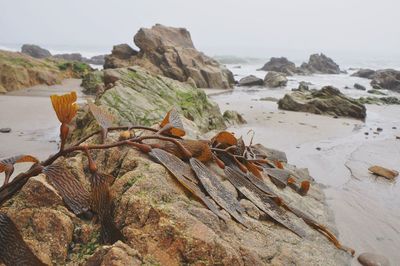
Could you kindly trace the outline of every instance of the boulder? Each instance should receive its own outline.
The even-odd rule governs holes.
[[[245,124],[248,122],[243,118],[244,117],[237,112],[238,111],[226,110],[223,114],[223,118],[224,118],[226,123],[231,126],[232,125],[240,125]]]
[[[390,266],[390,262],[389,261],[385,256],[378,254],[366,252],[359,255],[358,260],[362,266]]]
[[[365,106],[354,99],[348,97],[343,94],[337,89],[331,86],[324,86],[321,90],[313,91],[296,91],[286,95],[277,102],[280,109],[313,113],[318,114],[326,114],[334,116],[339,116],[352,117],[358,119],[365,119],[366,115],[366,110]]]
[[[113,60],[115,56],[106,56],[105,68],[123,67],[127,66],[138,65],[150,71],[155,74],[159,74],[179,81],[186,82],[190,78],[195,81],[197,88],[231,88],[235,82],[232,73],[225,67],[221,65],[215,60],[196,50],[191,39],[190,32],[183,28],[178,28],[168,27],[158,24],[149,29],[145,28],[141,28],[134,37],[134,42],[140,49],[139,53],[128,58],[120,58]]]
[[[288,60],[288,59],[284,57],[276,58],[278,57],[273,57],[259,70],[270,71],[280,72],[289,75],[293,75],[297,73],[298,73],[298,71],[294,63]]]
[[[364,90],[365,92],[366,88],[366,87],[358,83],[356,83],[352,86],[356,89],[359,90]]]
[[[114,68],[127,67],[133,65],[132,60],[131,60],[134,56],[138,54],[138,52],[136,51],[127,44],[120,44],[114,46],[110,55],[106,55],[104,59],[104,67],[105,69],[110,68]]]
[[[28,44],[24,44],[21,48],[21,52],[35,58],[39,58],[39,59],[51,57],[51,53],[47,50],[36,45]]]
[[[104,72],[102,71],[97,71],[99,70],[88,73],[84,76],[82,80],[81,87],[84,87],[83,92],[87,94],[91,94],[94,95],[98,93],[104,86]]]
[[[82,62],[83,60],[83,58],[81,54],[79,53],[66,53],[62,54],[59,54],[53,55],[54,58],[61,59],[68,61],[73,61]]]
[[[143,125],[150,126],[160,121],[170,109],[174,108],[183,115],[188,126],[195,128],[195,131],[201,133],[216,129],[222,129],[226,128],[225,121],[217,104],[208,99],[203,90],[197,89],[186,83],[179,82],[169,78],[159,75],[155,75],[138,66],[128,68],[108,69],[104,71],[104,82],[107,83],[109,79],[114,78],[114,82],[106,84],[107,88],[103,94],[99,95],[97,103],[110,111],[116,118],[116,125]],[[97,128],[96,123],[90,114],[86,112],[76,119],[77,129],[74,131],[73,140]]]
[[[351,75],[351,76],[364,78],[371,79],[372,79],[372,78],[375,73],[375,71],[370,69],[361,69],[359,70]]]
[[[239,80],[239,86],[262,86],[264,83],[263,79],[257,77],[253,75],[249,75]]]
[[[400,71],[392,69],[386,69],[384,70],[377,70],[373,76],[372,77],[371,86],[375,89],[385,89],[397,92],[400,92]]]
[[[303,63],[299,68],[305,72],[307,72],[313,74],[313,73],[322,74],[340,74],[341,72],[340,68],[339,67],[332,59],[321,53],[322,54],[314,54],[310,55],[310,57],[308,63]]]
[[[11,128],[0,128],[0,133],[10,133],[11,132]]]
[[[273,88],[278,87],[282,87],[286,86],[288,80],[285,75],[279,72],[271,71],[269,71],[266,75],[264,79],[264,82],[266,86]]]

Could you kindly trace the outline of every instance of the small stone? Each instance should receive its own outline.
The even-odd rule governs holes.
[[[382,255],[371,253],[365,252],[367,253],[363,253],[358,257],[358,261],[364,266],[390,266],[390,263],[388,259]]]
[[[368,132],[364,132],[364,135],[369,135],[369,133]]]
[[[400,136],[396,136],[396,139],[400,139]]]
[[[395,171],[396,170],[391,170],[380,166],[376,166],[376,165],[369,168],[368,169],[368,170],[376,175],[384,177],[390,180],[392,180],[399,175],[399,172]]]
[[[398,128],[394,126],[393,128],[392,126],[392,129],[396,129]]]
[[[338,119],[339,117],[335,115],[333,118]]]
[[[7,133],[11,132],[11,128],[0,128],[0,132],[3,133]]]
[[[320,151],[322,149],[319,147],[317,147],[316,150]]]
[[[383,129],[379,127],[375,130],[377,130],[379,132],[383,131]]]

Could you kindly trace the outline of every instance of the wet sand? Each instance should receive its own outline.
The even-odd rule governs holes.
[[[333,210],[341,241],[356,250],[358,254],[365,252],[373,252],[382,254],[391,260],[392,265],[398,265],[400,259],[400,186],[395,182],[391,182],[368,173],[368,167],[375,164],[398,170],[400,170],[400,140],[396,140],[396,135],[400,135],[400,106],[385,106],[367,105],[367,118],[365,123],[358,120],[343,118],[336,119],[331,117],[304,113],[278,110],[276,102],[264,101],[259,101],[260,94],[277,94],[277,91],[264,91],[238,89],[232,92],[210,96],[220,105],[221,111],[235,109],[244,116],[248,124],[238,127],[233,127],[229,129],[239,135],[243,135],[248,141],[250,137],[249,130],[255,130],[254,142],[285,151],[290,162],[300,167],[307,167],[315,179],[326,186],[325,191],[329,205]],[[375,134],[377,126],[383,128],[382,132]],[[355,256],[352,265],[359,265]]]
[[[81,92],[80,84],[82,80],[76,79],[69,79],[63,81],[61,85],[48,86],[42,85],[12,92],[5,95],[0,95],[0,128],[8,127],[13,130],[9,133],[0,133],[0,159],[22,154],[30,154],[36,156],[41,160],[45,159],[51,154],[56,152],[58,148],[59,123],[53,110],[49,96],[55,93],[65,93],[74,90],[78,93],[79,98],[83,100],[85,98]],[[28,168],[30,164],[26,163],[16,165],[16,173]],[[0,185],[3,181],[4,175],[0,173]]]

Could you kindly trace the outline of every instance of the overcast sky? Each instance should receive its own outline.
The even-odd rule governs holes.
[[[308,54],[314,52],[318,52],[369,55],[368,54],[387,56],[400,54],[400,0],[244,0],[240,1],[232,0],[115,0],[111,1],[91,0],[0,0],[0,44],[33,43],[48,45],[61,45],[110,47],[114,44],[123,43],[133,44],[133,36],[140,27],[149,27],[156,23],[173,26],[186,27],[191,33],[194,43],[197,48],[210,54],[236,54],[241,56],[286,55],[298,52]]]

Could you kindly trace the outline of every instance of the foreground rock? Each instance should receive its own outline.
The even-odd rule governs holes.
[[[217,104],[209,100],[203,91],[195,88],[188,84],[179,82],[162,76],[157,76],[138,66],[129,68],[109,69],[104,71],[104,81],[108,89],[96,100],[100,105],[105,107],[113,113],[121,125],[130,125],[135,124],[151,126],[155,123],[160,121],[169,110],[174,107],[186,118],[185,122],[187,126],[196,129],[197,132],[202,133],[215,129],[222,129],[226,127],[224,119]],[[95,122],[89,113],[84,113],[77,121],[77,126],[81,129],[76,131],[77,136],[81,136],[85,132],[90,132],[96,128]]]
[[[288,59],[284,57],[276,58],[278,57],[273,57],[259,70],[270,71],[280,72],[289,75],[293,75],[299,72],[294,63],[288,60]]]
[[[376,166],[377,165],[373,166],[370,166],[372,167],[368,168],[369,171],[376,175],[387,178],[387,179],[392,180],[399,175],[399,172],[395,171],[396,170],[391,170],[380,166]]]
[[[263,215],[249,200],[239,200],[245,211],[244,216],[249,227],[245,227],[232,220],[225,222],[220,219],[194,198],[188,195],[185,189],[179,185],[164,167],[137,150],[127,147],[92,151],[100,172],[112,173],[116,178],[111,188],[115,196],[114,222],[125,238],[124,243],[118,242],[111,246],[104,246],[99,243],[99,227],[94,223],[80,219],[67,209],[59,195],[46,181],[43,175],[31,178],[17,196],[5,204],[3,209],[16,224],[27,244],[38,257],[47,264],[64,265],[269,265],[348,265],[351,256],[338,249],[324,237],[290,213],[290,219],[305,228],[308,237],[301,238]],[[288,187],[284,189],[277,189],[269,179],[265,179],[266,184],[283,196],[286,201],[305,211],[315,219],[331,227],[332,218],[325,202],[324,194],[318,184],[313,184],[307,196],[303,197],[294,192]],[[79,153],[72,157],[59,159],[70,168],[75,178],[87,183],[86,158]],[[118,132],[111,132],[106,142],[115,141],[118,137]],[[86,142],[93,143],[98,137],[94,137]],[[228,188],[232,188],[228,182],[222,182]],[[294,171],[305,171],[292,166]]]
[[[366,108],[356,100],[348,97],[343,94],[337,89],[331,86],[327,86],[317,91],[296,91],[286,95],[277,102],[280,109],[313,113],[318,114],[326,114],[334,116],[340,116],[351,117],[359,119],[365,119],[366,115]]]
[[[303,63],[300,67],[301,70],[312,74],[314,73],[319,74],[340,74],[341,72],[339,65],[335,63],[332,59],[321,53],[322,54],[314,54],[310,55],[310,57],[308,63]]]
[[[170,78],[185,82],[192,79],[198,88],[231,88],[234,83],[233,74],[226,68],[213,59],[196,50],[191,39],[190,33],[185,28],[178,28],[168,27],[158,24],[154,25],[151,29],[141,28],[134,37],[134,42],[140,49],[139,53],[124,59],[112,54],[106,60],[105,68],[122,67],[138,65],[150,71],[155,74],[163,75]]]
[[[263,79],[257,77],[253,75],[249,75],[251,76],[247,76],[239,80],[239,86],[262,86],[264,83]]]
[[[47,58],[52,56],[50,52],[47,50],[36,45],[28,44],[24,44],[21,48],[21,52],[32,57],[40,59]]]
[[[287,85],[288,80],[284,74],[277,72],[273,71],[269,71],[266,75],[264,79],[264,82],[266,86],[273,88],[279,87],[283,87]]]
[[[0,50],[0,93],[4,93],[10,91],[33,86],[41,84],[52,85],[60,83],[64,78],[80,78],[91,71],[91,69],[87,64],[76,62],[67,62],[63,60],[55,60],[51,58],[41,59],[37,59],[22,53],[4,51]]]
[[[390,264],[389,260],[385,257],[381,255],[372,253],[363,253],[358,257],[358,261],[364,266],[390,266]]]

